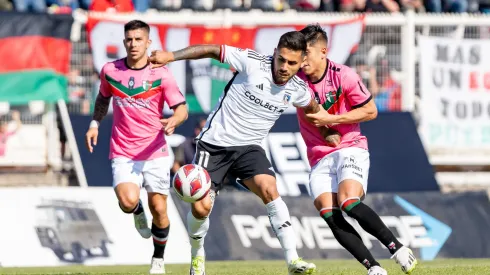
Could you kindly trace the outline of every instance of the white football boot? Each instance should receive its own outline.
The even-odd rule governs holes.
[[[368,275],[386,275],[388,274],[386,270],[379,266],[372,266],[368,271]]]
[[[401,267],[402,271],[406,274],[411,274],[416,267],[418,263],[418,262],[413,253],[412,250],[404,246],[403,246],[391,257],[395,259],[395,260]]]
[[[190,275],[205,275],[205,257],[203,256],[196,256],[192,258],[190,270]]]
[[[302,274],[314,274],[316,270],[316,265],[312,263],[308,263],[302,260],[302,258],[298,258],[298,259],[291,261],[288,265],[288,269],[289,275]]]
[[[134,222],[135,226],[138,232],[143,238],[147,239],[151,237],[152,235],[151,230],[148,226],[148,222],[145,213],[144,209],[140,214],[134,214],[133,212]]]
[[[151,268],[149,272],[149,274],[165,274],[164,261],[162,258],[152,258],[151,264]]]

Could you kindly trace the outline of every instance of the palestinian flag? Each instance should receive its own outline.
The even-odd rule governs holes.
[[[73,19],[71,15],[32,14],[22,13],[14,13],[0,12],[0,61],[0,101],[12,104],[26,104],[30,101],[37,100],[48,102],[54,102],[60,99],[67,99],[68,83],[66,77],[69,70],[71,51],[70,35]]]

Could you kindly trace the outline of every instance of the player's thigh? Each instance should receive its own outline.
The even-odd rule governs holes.
[[[335,155],[331,154],[321,159],[317,164],[313,166],[311,170],[309,179],[308,192],[311,198],[315,201],[315,205],[317,205],[316,201],[321,201],[326,200],[330,198],[330,196],[322,194],[337,194],[339,186],[337,178],[336,159]],[[321,204],[331,204],[326,201]]]
[[[235,158],[235,152],[225,147],[217,146],[198,141],[196,147],[196,151],[193,163],[202,167],[207,171],[210,176],[212,183],[211,189],[217,193],[222,189],[225,179],[228,173],[232,166],[233,162]]]
[[[142,173],[143,175],[144,181],[143,185],[148,193],[155,193],[167,196],[169,195],[170,183],[170,169],[172,164],[169,156],[165,157],[161,157],[150,160],[142,161],[143,165],[143,169]]]
[[[355,198],[363,199],[367,192],[369,169],[370,165],[369,154],[367,150],[359,148],[346,148],[339,151],[338,169],[337,172],[339,184],[338,199],[339,204],[348,199]]]
[[[263,199],[265,202],[278,197],[278,194],[276,182],[275,173],[269,160],[268,160],[264,150],[259,146],[247,146],[234,163],[232,169],[232,173],[239,179],[238,183],[242,185]]]
[[[139,192],[143,182],[142,167],[140,163],[127,158],[119,158],[113,158],[111,161],[113,180],[113,186],[117,197],[119,201],[123,207],[128,207],[137,204],[139,197]]]

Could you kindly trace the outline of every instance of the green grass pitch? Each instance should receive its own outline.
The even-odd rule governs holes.
[[[417,268],[411,275],[445,275],[449,274],[460,275],[490,275],[490,259],[445,259],[427,262],[419,262]],[[287,275],[285,263],[281,261],[234,261],[216,262],[208,261],[206,273],[212,275]],[[42,268],[0,268],[0,274],[111,274],[148,274],[149,266],[64,266],[66,267]],[[312,260],[317,266],[317,270],[316,274],[335,275],[352,275],[367,274],[366,270],[358,263],[353,260]],[[172,265],[168,264],[166,267],[167,274],[180,274],[185,275],[189,274],[189,265]],[[388,274],[403,274],[398,265],[389,259],[381,261],[382,266],[388,270]]]

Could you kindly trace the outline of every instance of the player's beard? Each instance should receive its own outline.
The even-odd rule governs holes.
[[[284,76],[286,75],[282,75],[278,72],[280,71],[276,71],[275,73],[275,77],[276,81],[280,82],[276,84],[283,84],[287,82],[291,79],[291,76],[290,75]]]

